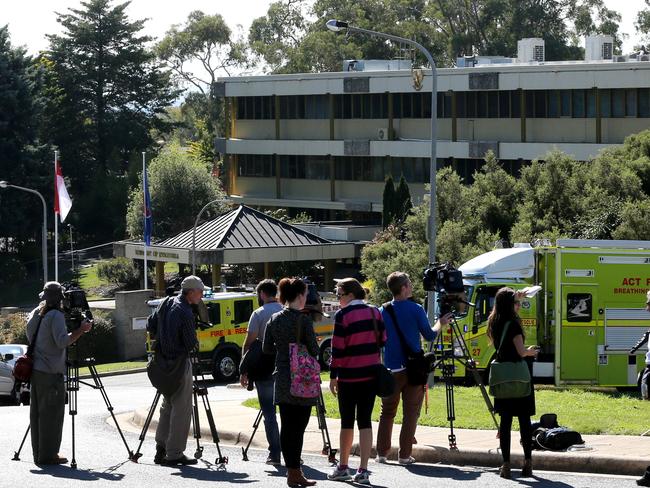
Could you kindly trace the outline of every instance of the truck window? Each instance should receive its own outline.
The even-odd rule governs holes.
[[[496,293],[502,287],[500,286],[493,287],[487,286],[478,288],[475,302],[476,306],[474,318],[474,324],[478,325],[486,321],[492,310]]]
[[[568,322],[591,322],[592,318],[592,294],[576,293],[569,293],[567,296],[567,303],[566,316]]]
[[[215,325],[219,325],[221,322],[221,318],[220,303],[208,303],[207,306],[209,316],[210,324]]]
[[[243,300],[235,301],[234,306],[234,323],[239,324],[248,321],[253,311],[253,301],[249,299],[247,300]]]

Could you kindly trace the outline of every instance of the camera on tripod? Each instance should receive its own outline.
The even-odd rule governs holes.
[[[93,321],[93,316],[88,303],[85,291],[73,283],[62,283],[62,303],[63,309],[66,319],[66,326],[70,332],[79,328],[84,320]]]
[[[449,262],[444,263],[433,263],[423,270],[423,287],[425,291],[437,293],[437,301],[440,316],[446,315],[452,313],[457,316],[462,315],[466,312],[466,305],[473,305],[467,301],[467,295],[463,283],[462,272],[452,266]]]

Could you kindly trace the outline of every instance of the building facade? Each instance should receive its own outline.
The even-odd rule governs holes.
[[[429,179],[431,71],[406,69],[223,78],[217,87],[225,98],[228,121],[226,138],[217,140],[217,150],[225,154],[228,194],[244,204],[309,210],[318,218],[329,219],[346,213],[364,219],[379,215],[385,178],[390,174],[397,180],[404,175],[416,201],[422,198]],[[501,62],[507,58],[484,60],[489,63],[437,70],[437,146],[438,168],[450,164],[468,182],[490,149],[513,175],[531,160],[542,159],[547,152],[556,148],[579,160],[591,160],[605,147],[621,144],[628,135],[647,129],[650,124],[650,63],[645,56],[632,59],[616,57],[608,60],[565,62]]]

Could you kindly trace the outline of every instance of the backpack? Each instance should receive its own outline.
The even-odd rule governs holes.
[[[533,434],[533,448],[538,449],[556,451],[563,451],[576,444],[584,444],[584,441],[579,433],[565,427],[559,427],[548,429],[539,427]]]
[[[146,329],[149,334],[151,339],[157,339],[158,332],[160,329],[165,317],[171,306],[173,302],[173,297],[168,296],[161,302],[155,310],[151,313],[147,319],[147,324]]]

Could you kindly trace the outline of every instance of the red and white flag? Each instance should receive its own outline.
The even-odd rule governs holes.
[[[68,193],[63,177],[60,165],[57,159],[56,163],[55,186],[55,213],[60,215],[61,223],[65,220],[72,206],[72,202]]]

